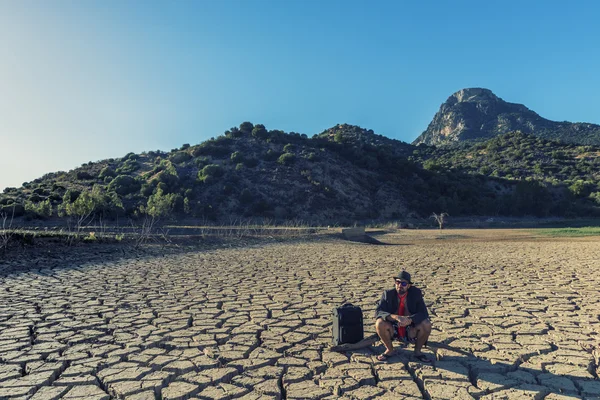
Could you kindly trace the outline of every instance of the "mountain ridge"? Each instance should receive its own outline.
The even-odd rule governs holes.
[[[585,123],[560,122],[548,120],[521,104],[507,102],[494,94],[491,90],[484,88],[465,88],[454,93],[442,104],[425,131],[412,142],[413,146],[422,143],[430,145],[450,145],[463,141],[484,140],[502,134],[514,131],[519,131],[536,135],[545,139],[562,141],[568,143],[600,145],[600,125]]]
[[[410,218],[426,218],[433,212],[449,212],[454,216],[486,215],[585,216],[600,215],[600,187],[599,183],[600,146],[579,146],[552,141],[519,132],[500,135],[478,144],[464,143],[457,147],[415,146],[377,134],[371,130],[347,124],[339,124],[311,137],[275,130],[267,130],[264,125],[245,122],[218,137],[196,145],[185,144],[169,152],[155,151],[128,154],[121,158],[87,163],[71,171],[50,173],[18,188],[7,188],[0,197],[0,211],[6,215],[15,209],[18,217],[66,220],[76,218],[88,206],[92,207],[90,215],[104,220],[122,218],[135,220],[151,214],[166,220],[192,219],[222,224],[242,218],[267,219],[276,221],[301,220],[311,224],[351,224],[360,221],[387,221]]]

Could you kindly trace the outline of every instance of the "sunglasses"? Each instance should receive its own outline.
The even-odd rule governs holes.
[[[396,279],[395,282],[397,284],[399,284],[404,287],[408,285],[408,282]]]

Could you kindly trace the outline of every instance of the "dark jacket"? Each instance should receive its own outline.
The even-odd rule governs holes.
[[[421,290],[416,287],[412,286],[408,290],[407,297],[405,303],[409,313],[407,316],[412,317],[413,325],[417,325],[429,317],[429,316],[422,294]],[[385,320],[388,315],[393,314],[397,314],[398,311],[399,301],[396,289],[384,290],[376,310],[375,319],[382,318]]]

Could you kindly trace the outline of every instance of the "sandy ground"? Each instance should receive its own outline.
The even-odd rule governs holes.
[[[525,230],[458,230],[454,231],[406,231],[376,236],[386,247],[328,239],[178,252],[150,257],[131,256],[118,259],[108,250],[94,256],[74,258],[48,253],[36,261],[30,257],[6,262],[0,273],[0,398],[65,399],[223,399],[420,398],[443,399],[524,399],[599,398],[600,384],[593,358],[579,343],[597,344],[600,339],[600,238],[562,239],[539,238]],[[340,353],[330,352],[332,309],[348,301],[363,308],[366,336],[374,331],[373,311],[383,289],[394,287],[391,276],[404,268],[411,272],[416,285],[423,289],[434,327],[431,341],[447,344],[445,348],[431,347],[424,350],[436,361],[433,366],[413,361],[411,348],[400,348],[388,362],[378,362],[375,357],[384,350],[381,343],[358,351]]]

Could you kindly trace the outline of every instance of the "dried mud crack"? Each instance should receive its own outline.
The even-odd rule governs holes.
[[[567,399],[600,397],[597,357],[600,332],[598,289],[600,282],[600,238],[580,240],[537,239],[516,231],[478,231],[448,232],[446,240],[438,240],[439,232],[401,231],[379,237],[383,242],[404,246],[377,246],[334,239],[173,252],[155,257],[137,254],[129,258],[117,247],[118,257],[66,259],[11,260],[0,269],[0,399],[163,399],[406,399],[415,398],[438,399]],[[416,285],[422,288],[433,317],[432,347],[424,350],[435,362],[431,366],[413,360],[411,347],[401,348],[385,363],[375,358],[384,349],[380,342],[368,348],[342,353],[330,352],[332,308],[347,301],[363,307],[367,337],[374,333],[372,314],[382,290],[390,286],[390,276],[404,267],[411,272]]]

